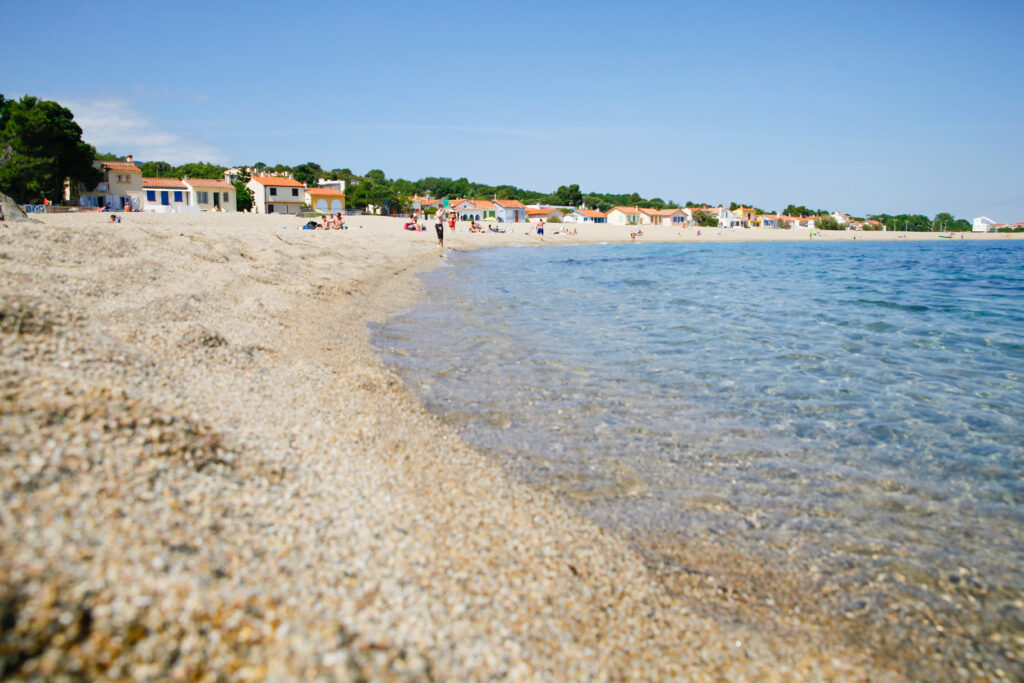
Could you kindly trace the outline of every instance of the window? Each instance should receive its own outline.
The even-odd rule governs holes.
[[[222,199],[225,203],[226,202],[229,200],[228,192],[223,192],[222,195]]]
[[[203,204],[208,203],[208,192],[200,192],[196,192],[197,199],[197,203]]]
[[[155,190],[147,190],[146,195],[147,202],[148,201],[155,201],[156,199],[156,194]]]
[[[174,201],[177,202],[182,202],[183,199],[181,191],[175,191],[174,194]]]
[[[277,192],[275,187],[271,187],[270,189],[269,187],[269,192],[270,196],[276,196]]]
[[[297,188],[293,188],[292,191],[292,195],[293,197],[297,197],[298,195],[298,190]]]

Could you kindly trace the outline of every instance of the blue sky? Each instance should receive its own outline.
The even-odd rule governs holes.
[[[59,101],[73,110],[87,140],[102,151],[179,163],[200,160],[224,164],[317,162],[326,168],[383,169],[389,177],[446,176],[546,191],[577,182],[585,192],[628,192],[675,201],[743,202],[771,210],[792,203],[853,213],[951,212],[967,219],[984,214],[1001,221],[1024,221],[1024,52],[1020,47],[1024,1],[934,2],[534,2],[248,3],[0,2],[7,30],[0,46],[0,92],[9,98],[30,94]]]

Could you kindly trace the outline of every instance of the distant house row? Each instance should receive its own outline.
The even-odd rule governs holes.
[[[503,199],[485,200],[455,199],[448,202],[449,209],[457,213],[458,220],[494,221],[499,222],[525,222],[527,218],[527,208],[517,200],[507,200]],[[413,195],[410,199],[410,206],[412,214],[422,216],[431,208],[439,209],[445,200]]]
[[[729,228],[777,228],[781,227],[815,229],[818,216],[805,217],[771,214],[760,214],[752,208],[740,207],[733,209],[722,207],[691,207],[675,209],[654,209],[635,207],[615,206],[608,213],[608,223],[619,225],[668,225],[680,227],[697,225],[699,222],[695,214],[702,213],[717,220],[718,227]],[[850,216],[836,212],[830,215],[841,225],[848,229],[879,228],[883,225],[876,220],[854,221]]]
[[[103,175],[103,179],[93,190],[81,185],[65,184],[65,201],[87,207],[166,213],[196,213],[204,211],[237,211],[237,192],[235,186],[226,179],[170,178],[145,178],[130,154],[125,161],[97,161],[94,165]],[[279,175],[253,176],[245,186],[253,192],[255,212],[297,214],[305,204],[329,214],[343,212],[345,208],[344,181],[321,180],[319,188],[308,188],[301,182]]]
[[[123,210],[165,212],[236,211],[236,192],[234,186],[222,179],[203,179],[143,178],[141,170],[130,155],[123,161],[98,161],[93,164],[103,174],[103,179],[95,188],[89,189],[81,184],[73,186],[69,183],[65,184],[64,200],[69,203],[76,203],[80,206]]]

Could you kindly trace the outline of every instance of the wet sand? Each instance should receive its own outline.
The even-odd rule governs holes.
[[[433,232],[404,233],[399,219],[351,217],[349,231],[300,231],[298,218],[236,214],[180,216],[126,214],[118,225],[101,213],[44,216],[38,224],[0,224],[0,457],[0,604],[3,608],[0,675],[16,677],[200,678],[218,675],[241,678],[410,679],[733,680],[914,678],[840,636],[840,628],[803,618],[799,611],[715,598],[731,589],[715,578],[673,583],[619,539],[583,518],[550,493],[515,482],[426,411],[369,347],[365,324],[416,302],[418,272],[436,266],[440,254]],[[465,248],[540,240],[525,226],[504,235],[469,235],[463,223],[448,245]],[[629,227],[581,226],[579,237],[546,236],[545,243],[629,240]],[[659,236],[667,239],[757,239],[810,237],[797,231],[721,231],[722,235]],[[708,562],[728,561],[728,549],[708,547]]]

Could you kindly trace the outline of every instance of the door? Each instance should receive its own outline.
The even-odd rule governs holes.
[[[272,204],[267,204],[267,213],[269,214],[274,213],[274,205]]]
[[[220,192],[215,191],[214,193],[213,191],[213,199],[214,207],[219,209],[220,207]]]
[[[169,191],[161,191],[161,205],[165,206],[169,205]]]

